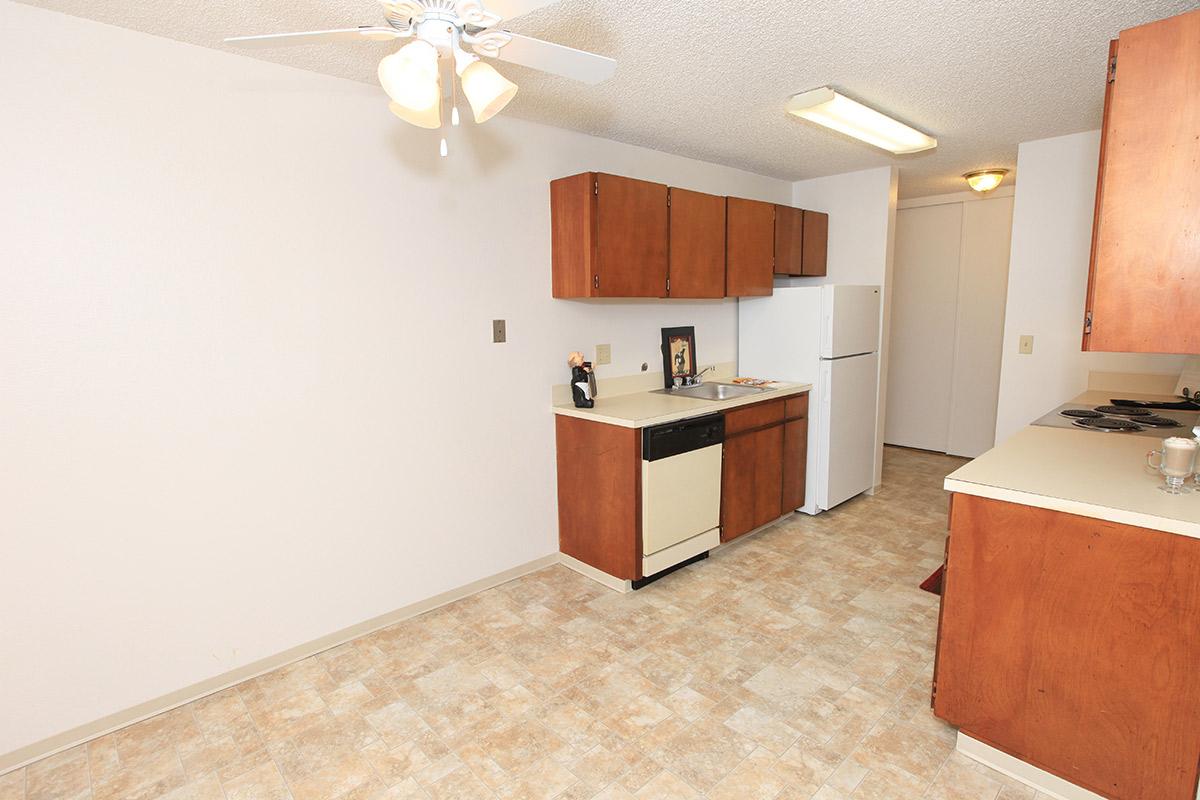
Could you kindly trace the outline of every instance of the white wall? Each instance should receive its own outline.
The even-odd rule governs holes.
[[[1098,165],[1099,130],[1023,143],[1019,145],[1017,172],[1019,176],[1015,202],[996,435],[999,442],[1049,410],[1086,391],[1089,371],[1136,373],[1179,373],[1185,356],[1081,352],[1081,338]],[[1035,336],[1033,355],[1019,355],[1017,342],[1022,334]]]
[[[1012,188],[1006,186],[986,196],[965,192],[903,201],[897,214],[897,241],[893,299],[892,349],[885,441],[973,458],[994,445],[1013,205]]]
[[[876,441],[875,485],[882,483],[882,457],[889,361],[889,346],[892,298],[890,288],[892,274],[897,191],[897,170],[893,167],[884,167],[801,181],[793,184],[792,203],[798,207],[830,213],[827,275],[822,278],[777,278],[777,286],[836,284],[881,285],[882,294],[879,390]]]
[[[736,359],[735,302],[569,302],[550,299],[548,180],[592,168],[713,192],[787,202],[788,183],[503,117],[455,132],[450,159],[436,157],[437,137],[392,118],[380,89],[173,42],[0,0],[1,105],[0,197],[0,518],[3,540],[0,754],[557,550],[551,384],[565,382],[567,351],[611,342],[613,362],[599,379],[658,364],[659,327],[694,324],[704,363]],[[508,319],[508,344],[490,344],[491,319]]]

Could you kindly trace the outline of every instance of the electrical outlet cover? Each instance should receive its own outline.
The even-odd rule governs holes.
[[[492,326],[493,334],[493,343],[502,343],[506,342],[506,320],[493,320]]]
[[[596,366],[611,364],[611,344],[596,344],[595,361]]]

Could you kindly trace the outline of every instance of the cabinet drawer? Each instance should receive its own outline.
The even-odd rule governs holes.
[[[785,418],[790,420],[794,419],[807,418],[808,412],[809,396],[807,392],[793,397],[785,398]]]
[[[727,437],[737,433],[778,423],[783,421],[785,412],[784,399],[777,399],[735,409],[725,413],[725,428]]]

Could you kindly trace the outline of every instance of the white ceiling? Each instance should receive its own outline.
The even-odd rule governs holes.
[[[522,87],[505,114],[791,180],[892,164],[900,166],[900,195],[908,197],[964,190],[961,172],[992,165],[1014,168],[1018,142],[1096,128],[1100,125],[1107,44],[1121,29],[1198,7],[1196,0],[830,0],[805,3],[783,0],[744,0],[730,4],[680,0],[565,0],[505,24],[515,31],[617,58],[616,77],[594,88],[508,64],[500,69]],[[370,0],[32,0],[31,4],[221,50],[224,36],[342,27],[383,22],[378,5]],[[939,146],[931,152],[897,158],[786,115],[782,106],[790,94],[827,84],[938,137]],[[363,82],[374,82],[377,63],[389,44],[319,44],[254,51],[251,56]]]

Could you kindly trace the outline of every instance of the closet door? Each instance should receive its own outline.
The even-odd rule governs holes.
[[[962,202],[902,209],[897,212],[890,343],[884,439],[886,443],[941,452],[948,450],[963,206]]]
[[[957,316],[947,453],[975,458],[994,446],[1006,303],[1008,270],[1014,197],[990,198],[963,204],[961,260],[958,282]]]

